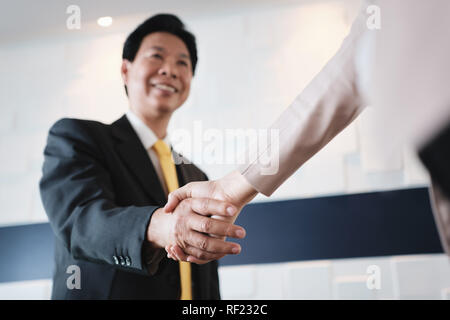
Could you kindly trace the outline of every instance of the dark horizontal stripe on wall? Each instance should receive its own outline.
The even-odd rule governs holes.
[[[241,243],[243,249],[241,255],[225,257],[220,261],[221,265],[233,265],[311,260],[413,254],[438,253],[443,252],[439,239],[430,206],[427,188],[417,188],[404,190],[324,197],[319,198],[257,203],[246,206],[236,222],[247,229],[247,238],[236,242]],[[51,278],[53,267],[53,233],[48,223],[0,228],[0,282]]]
[[[54,237],[52,229],[48,223],[35,224],[5,227],[0,228],[0,282],[18,281],[51,278],[53,269],[54,259]]]
[[[443,253],[442,248],[432,212],[427,188],[415,188],[399,190],[295,200],[253,204],[245,208],[237,219],[236,224],[243,226],[247,232],[246,238],[235,242],[241,243],[242,249],[241,255],[224,257],[221,261],[221,265],[268,263],[309,260],[416,254]]]

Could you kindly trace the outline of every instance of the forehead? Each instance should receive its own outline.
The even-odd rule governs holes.
[[[139,51],[141,51],[158,48],[163,50],[170,54],[180,55],[184,55],[189,57],[189,52],[185,44],[181,39],[174,35],[166,32],[155,32],[150,34],[143,38]]]

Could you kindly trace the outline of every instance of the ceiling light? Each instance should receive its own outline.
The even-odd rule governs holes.
[[[104,16],[106,17],[100,17],[97,21],[98,25],[102,27],[107,27],[111,26],[113,20],[112,17],[108,16]]]

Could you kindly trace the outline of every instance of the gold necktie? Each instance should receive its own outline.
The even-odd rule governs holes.
[[[169,146],[162,140],[158,140],[153,146],[153,148],[158,156],[160,164],[169,193],[179,188],[178,180],[175,166]],[[192,300],[191,273],[191,266],[189,262],[180,261],[179,263],[181,286],[181,300]]]

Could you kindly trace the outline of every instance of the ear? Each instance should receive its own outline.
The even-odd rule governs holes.
[[[121,75],[125,86],[126,84],[127,86],[129,70],[131,66],[131,62],[125,59],[123,59],[121,67]]]

